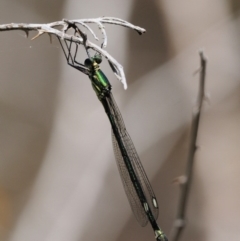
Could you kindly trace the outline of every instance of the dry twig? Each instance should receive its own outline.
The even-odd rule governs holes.
[[[193,111],[192,126],[191,126],[189,150],[185,175],[181,176],[182,177],[177,178],[179,184],[181,188],[179,204],[176,218],[170,234],[170,241],[178,241],[182,232],[185,227],[186,221],[185,217],[186,207],[188,199],[190,188],[192,180],[193,170],[194,159],[195,153],[197,149],[197,138],[200,118],[203,101],[205,97],[205,86],[206,64],[206,59],[202,51],[200,51],[200,58],[201,62],[200,77],[199,90],[196,107],[195,111]]]
[[[98,17],[100,18],[88,19],[68,20],[64,19],[61,21],[54,22],[46,24],[34,24],[16,23],[4,24],[0,25],[0,31],[21,30],[25,32],[28,38],[29,31],[37,31],[38,33],[32,40],[46,33],[50,36],[54,35],[63,40],[73,41],[78,44],[84,44],[87,49],[92,49],[99,53],[107,59],[114,67],[117,71],[116,75],[119,80],[123,83],[125,90],[127,87],[126,80],[123,68],[107,51],[103,49],[107,46],[107,35],[105,29],[104,24],[113,24],[129,28],[134,30],[141,34],[145,32],[145,29],[139,27],[132,24],[128,22],[117,18],[111,17]],[[82,37],[70,34],[68,31],[70,29],[74,26],[81,26],[91,33],[96,40],[98,40],[98,38],[94,32],[89,26],[90,23],[97,24],[101,32],[103,37],[103,41],[100,47],[88,40],[84,41]]]

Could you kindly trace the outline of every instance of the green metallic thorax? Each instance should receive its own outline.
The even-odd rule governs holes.
[[[100,100],[106,96],[110,91],[111,89],[111,85],[108,80],[104,73],[103,73],[99,67],[99,66],[94,60],[92,67],[91,75],[89,77],[91,80],[93,88],[95,91],[99,99]]]

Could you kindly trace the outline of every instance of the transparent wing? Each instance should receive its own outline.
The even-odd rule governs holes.
[[[131,208],[137,220],[140,224],[141,226],[145,226],[147,224],[148,220],[148,219],[140,201],[133,185],[131,181],[129,173],[124,162],[117,142],[115,136],[112,131],[112,136],[113,146],[117,163],[120,174],[122,180],[126,195],[127,195]]]
[[[135,172],[139,182],[141,185],[149,206],[155,219],[157,219],[158,215],[158,207],[157,200],[154,193],[137,153],[133,143],[126,129],[120,112],[114,100],[112,95],[110,93],[110,96],[106,98],[111,112],[112,118],[114,118],[114,122],[119,131],[121,139],[123,143],[126,150]],[[112,132],[113,145],[116,159],[124,187],[132,209],[139,223],[143,226],[145,226],[148,220],[144,209],[131,181],[129,173],[123,159],[118,143],[114,134]]]

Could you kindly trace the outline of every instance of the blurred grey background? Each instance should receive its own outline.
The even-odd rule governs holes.
[[[116,26],[106,26],[108,37],[108,51],[124,66],[128,84],[127,91],[123,90],[121,83],[117,81],[107,64],[103,63],[102,68],[109,78],[113,86],[113,93],[121,111],[128,130],[134,142],[157,196],[160,206],[158,223],[168,235],[176,214],[179,191],[179,187],[173,184],[172,180],[183,173],[187,154],[192,111],[195,103],[198,87],[198,75],[192,75],[199,67],[198,50],[203,48],[208,59],[206,88],[210,95],[210,104],[205,103],[200,126],[199,144],[194,170],[194,176],[187,211],[188,223],[181,240],[208,241],[239,240],[240,234],[240,127],[240,14],[240,4],[238,0],[205,0],[201,1],[143,0],[86,1],[78,0],[55,1],[25,0],[0,0],[0,24],[13,22],[44,23],[65,19],[92,18],[102,16],[112,16],[121,18],[139,26],[146,28],[147,32],[142,36],[131,30]],[[0,208],[0,241],[79,241],[102,240],[106,241],[155,240],[149,224],[145,229],[139,226],[132,213],[123,189],[112,150],[110,125],[102,107],[98,101],[86,76],[68,66],[56,38],[51,45],[48,36],[43,36],[33,41],[29,40],[36,34],[32,32],[28,39],[22,31],[0,32]],[[83,51],[82,61],[87,58]]]

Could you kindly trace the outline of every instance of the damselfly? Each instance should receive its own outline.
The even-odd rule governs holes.
[[[122,117],[111,92],[111,85],[105,75],[101,70],[99,66],[102,60],[101,55],[96,54],[92,58],[87,50],[88,57],[85,61],[84,65],[76,61],[76,57],[78,49],[78,45],[74,43],[75,47],[75,52],[73,57],[71,51],[73,43],[71,40],[69,44],[66,40],[65,42],[67,49],[66,51],[59,38],[59,40],[68,63],[71,66],[77,69],[88,76],[90,79],[93,87],[99,100],[102,104],[111,124],[112,130],[112,138],[113,146],[118,167],[126,194],[133,212],[137,220],[141,226],[145,226],[149,221],[155,233],[156,240],[163,241],[167,241],[167,238],[156,222],[158,215],[158,203],[150,183],[131,139],[127,131]]]

